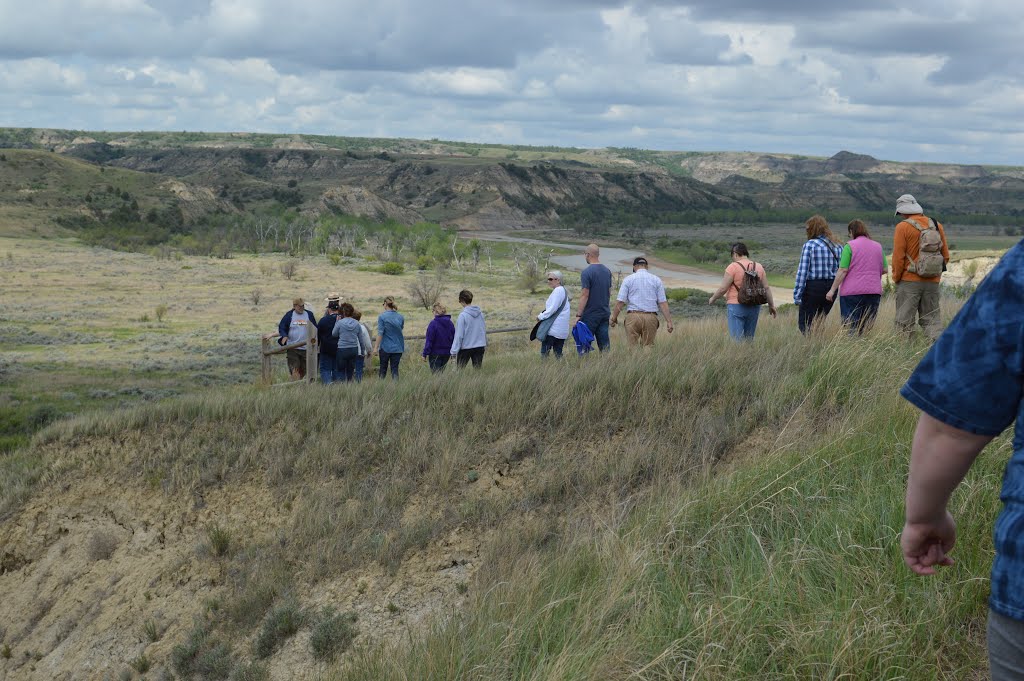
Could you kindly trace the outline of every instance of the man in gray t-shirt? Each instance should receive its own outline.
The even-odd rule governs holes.
[[[576,318],[584,322],[594,335],[600,351],[605,351],[610,347],[609,332],[610,304],[610,292],[612,284],[612,275],[609,268],[599,262],[599,247],[595,244],[591,244],[586,247],[584,254],[588,266],[581,274],[582,291],[579,301],[579,311]]]

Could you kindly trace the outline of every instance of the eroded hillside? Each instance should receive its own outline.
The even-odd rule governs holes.
[[[838,674],[854,678],[947,676],[962,679],[984,667],[979,632],[984,623],[985,536],[968,533],[959,547],[958,573],[942,583],[925,583],[901,569],[895,544],[913,410],[894,394],[891,373],[907,373],[919,349],[882,332],[861,340],[833,332],[808,340],[798,336],[792,316],[759,327],[757,344],[730,346],[716,322],[688,322],[648,353],[625,353],[541,366],[531,352],[489,356],[483,370],[331,388],[223,391],[57,424],[0,462],[2,574],[0,673],[11,679],[138,678],[229,678],[438,679],[745,678]],[[957,505],[968,527],[993,511],[1005,440]]]
[[[782,154],[722,152],[668,152],[627,149],[585,149],[505,146],[454,142],[288,135],[177,133],[92,133],[50,130],[0,129],[0,146],[45,149],[105,168],[129,169],[185,182],[192,195],[220,201],[220,206],[205,202],[211,210],[235,210],[257,205],[278,205],[307,213],[340,212],[381,220],[390,218],[408,224],[427,220],[464,229],[501,230],[555,226],[624,225],[631,217],[653,224],[689,219],[713,211],[860,211],[881,213],[889,210],[896,196],[909,192],[925,198],[930,210],[942,215],[1015,215],[1024,209],[1024,172],[1019,168],[891,162],[844,150],[827,159]]]

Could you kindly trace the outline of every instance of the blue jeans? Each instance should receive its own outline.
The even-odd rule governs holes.
[[[810,332],[812,326],[820,316],[822,319],[827,316],[833,307],[833,301],[828,301],[825,297],[831,286],[833,279],[821,279],[807,280],[805,286],[799,306],[798,317],[798,328],[804,334]]]
[[[760,310],[760,305],[727,304],[727,319],[729,334],[734,340],[743,341],[754,337]]]
[[[840,296],[840,311],[843,324],[849,327],[849,332],[852,336],[854,333],[861,334],[871,326],[877,314],[881,296],[877,294],[861,294],[859,295]]]
[[[335,379],[339,381],[349,382],[354,380],[354,376],[356,360],[359,356],[358,351],[354,348],[343,349],[339,347],[336,361],[338,378]]]
[[[361,382],[363,375],[364,368],[365,364],[365,358],[363,355],[359,355],[355,360],[354,377],[355,382]]]
[[[541,356],[546,357],[550,350],[554,349],[554,354],[557,359],[561,359],[563,355],[563,350],[565,339],[559,339],[549,335],[542,341],[541,350]]]
[[[319,367],[321,383],[325,385],[329,385],[333,382],[341,380],[342,375],[337,371],[336,358],[334,355],[319,354]]]
[[[586,324],[590,331],[594,334],[598,349],[602,352],[610,348],[609,325],[609,316],[597,317],[584,316],[581,320]]]
[[[380,350],[379,352],[380,360],[379,377],[382,379],[386,378],[390,364],[392,378],[398,381],[399,373],[399,364],[403,353],[390,353]]]

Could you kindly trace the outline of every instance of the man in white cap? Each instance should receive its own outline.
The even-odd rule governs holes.
[[[895,228],[892,261],[892,278],[896,288],[896,329],[909,335],[917,322],[932,341],[943,331],[939,306],[941,275],[950,259],[946,236],[942,225],[923,214],[923,209],[912,195],[904,194],[897,199],[895,215],[902,218]]]

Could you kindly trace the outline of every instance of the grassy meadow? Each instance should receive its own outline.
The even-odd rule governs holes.
[[[321,255],[295,259],[284,254],[241,254],[224,259],[154,250],[152,254],[111,250],[83,245],[75,239],[0,237],[0,373],[5,387],[0,394],[0,452],[10,451],[52,420],[97,409],[106,410],[222,386],[253,384],[259,377],[260,335],[273,332],[295,296],[302,296],[319,318],[327,292],[338,290],[361,311],[373,331],[384,295],[393,295],[406,319],[406,336],[422,336],[432,315],[415,300],[408,287],[423,278],[429,281],[438,276],[433,270],[420,272],[407,264],[403,275],[381,274],[381,263],[360,256],[331,260]],[[474,291],[492,329],[531,326],[533,317],[542,309],[549,289],[539,282],[531,294],[516,269],[512,244],[487,244],[488,251],[477,267],[452,268],[442,272],[442,299],[454,318],[458,312],[457,292],[464,287]],[[707,311],[698,297],[676,290],[673,303],[679,317],[721,313],[721,309]],[[429,371],[418,359],[423,341],[410,340],[401,370],[407,374]],[[492,337],[494,352],[528,345],[523,332]],[[578,295],[579,275],[565,274],[574,300]],[[286,380],[285,360],[275,358],[276,380]],[[281,270],[286,264],[296,268],[290,279]]]
[[[488,354],[482,372],[410,373],[397,385],[374,380],[359,387],[289,388],[287,393],[238,386],[57,422],[0,463],[0,515],[17,525],[29,501],[84,480],[117,479],[125,489],[156,489],[157,498],[207,498],[255,483],[269,495],[276,520],[260,532],[247,531],[227,512],[189,530],[198,546],[191,564],[219,566],[207,605],[194,604],[196,620],[177,620],[159,643],[131,643],[124,649],[184,678],[281,678],[300,673],[326,679],[486,679],[985,678],[984,635],[991,524],[998,509],[998,485],[1010,445],[1005,436],[991,445],[953,501],[961,534],[954,566],[932,580],[915,577],[903,566],[897,543],[914,411],[895,392],[928,346],[892,335],[892,301],[885,302],[879,326],[865,338],[848,338],[832,318],[816,337],[800,337],[792,313],[761,321],[754,344],[733,345],[720,319],[690,320],[650,351],[629,352],[616,332],[611,354],[544,364],[527,348]],[[433,605],[417,617],[407,591],[369,592],[357,576],[372,568],[394,576],[457,537],[472,538],[479,550],[466,565],[430,564],[439,580]],[[133,618],[145,618],[177,597],[172,589],[147,602]],[[329,662],[318,656],[325,637],[341,646]],[[344,623],[324,615],[324,605],[337,605]],[[72,585],[54,588],[55,610]],[[14,653],[36,640],[29,626]],[[41,665],[55,653],[38,644]]]

